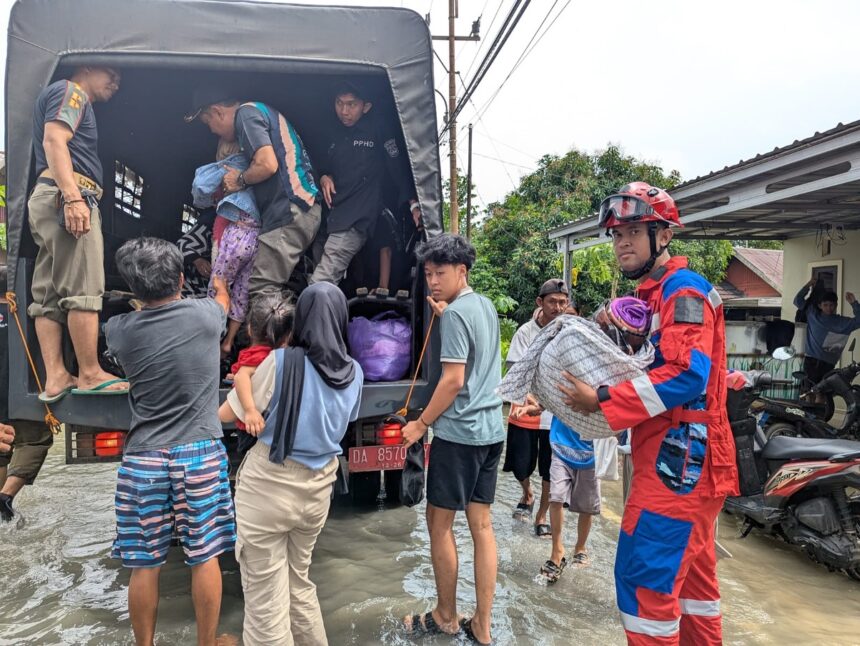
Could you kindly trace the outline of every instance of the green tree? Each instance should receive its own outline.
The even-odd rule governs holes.
[[[627,155],[617,145],[611,145],[593,155],[573,149],[564,156],[547,155],[541,159],[537,170],[521,180],[519,187],[499,203],[491,205],[485,217],[472,234],[482,268],[479,284],[491,288],[496,295],[503,293],[517,303],[511,315],[519,322],[527,321],[533,311],[535,294],[540,284],[549,277],[562,275],[563,260],[555,243],[548,238],[549,231],[563,224],[591,216],[605,197],[626,183],[639,180],[671,190],[681,179],[678,171],[664,172],[662,168]],[[586,313],[611,295],[630,292],[636,284],[621,277],[609,244],[576,251],[572,258],[572,276],[566,277],[581,308]],[[726,241],[679,241],[672,242],[672,254],[689,256],[691,267],[713,282],[721,281],[731,255],[731,244]]]

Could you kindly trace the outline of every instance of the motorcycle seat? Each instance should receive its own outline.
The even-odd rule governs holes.
[[[827,460],[836,455],[860,451],[860,442],[849,440],[841,440],[791,437],[785,436],[777,436],[770,439],[762,449],[762,457],[768,460]]]

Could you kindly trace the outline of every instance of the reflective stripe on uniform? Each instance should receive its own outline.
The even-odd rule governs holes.
[[[686,599],[680,598],[679,603],[682,614],[710,617],[720,617],[720,600],[702,600]]]
[[[657,637],[671,637],[679,632],[680,624],[680,618],[666,621],[648,619],[639,617],[622,612],[620,612],[622,622],[624,629],[630,632]]]
[[[708,294],[708,298],[710,302],[715,309],[721,305],[722,305],[722,299],[718,292],[715,288],[712,288]]]
[[[651,325],[650,331],[652,334],[660,329],[660,316],[659,312],[655,312],[652,316]]]
[[[651,417],[659,415],[667,410],[664,404],[647,375],[643,375],[633,379],[631,382],[638,396],[642,402],[646,410]]]

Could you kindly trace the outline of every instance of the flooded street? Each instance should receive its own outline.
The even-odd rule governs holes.
[[[116,465],[64,466],[62,442],[53,447],[39,481],[19,494],[17,505],[26,519],[22,528],[0,525],[0,644],[132,644],[126,601],[127,572],[107,557],[114,532],[113,493]],[[403,615],[431,609],[434,587],[422,504],[416,511],[401,507],[384,511],[335,508],[316,548],[312,577],[317,584],[330,644],[408,644],[398,625]],[[512,522],[511,511],[520,490],[510,474],[501,474],[493,518],[499,549],[499,577],[493,617],[494,636],[499,644],[624,644],[624,637],[615,610],[612,566],[619,524],[621,483],[603,483],[604,514],[595,523],[590,542],[593,565],[585,570],[570,568],[552,588],[538,582],[538,568],[549,555],[549,542],[532,536],[531,526]],[[733,518],[721,516],[720,540],[735,556],[720,562],[725,639],[728,644],[860,644],[860,584],[815,564],[781,542],[758,535],[737,539]],[[189,588],[190,575],[177,548],[162,572],[158,644],[192,644],[195,635]],[[226,572],[220,633],[241,634],[242,603],[239,573],[231,558],[222,562]],[[459,518],[455,527],[461,546],[459,597],[463,614],[474,608],[471,555],[465,518]],[[571,546],[576,524],[567,522],[567,545]],[[422,643],[447,644],[457,642],[446,637]]]

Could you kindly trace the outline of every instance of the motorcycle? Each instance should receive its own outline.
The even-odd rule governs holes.
[[[754,528],[766,531],[802,548],[809,557],[831,569],[841,571],[860,581],[860,442],[850,440],[801,438],[785,436],[766,437],[749,412],[749,406],[772,381],[771,375],[764,372],[735,373],[730,373],[727,409],[736,445],[741,496],[727,498],[723,509],[743,520],[742,537],[746,537]]]
[[[807,379],[807,391],[811,397],[824,400],[821,404],[805,401],[794,402],[760,396],[754,407],[757,412],[762,413],[760,421],[767,437],[785,436],[860,440],[860,386],[851,384],[860,372],[860,365],[853,358],[856,339],[852,341],[848,349],[852,356],[852,361],[847,367],[832,370],[825,375],[818,384],[810,384],[803,372],[795,372],[793,376],[802,381]],[[837,426],[832,423],[837,410],[836,401],[842,400],[844,408],[844,417],[842,423]]]

